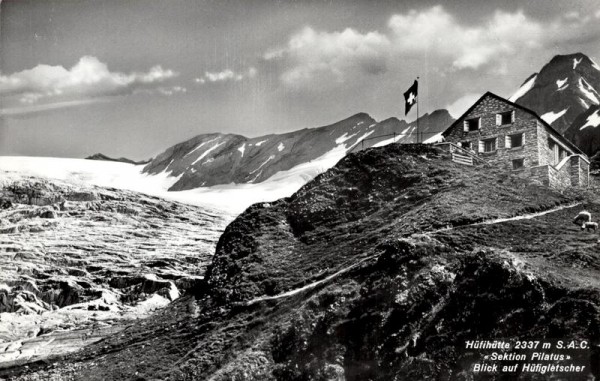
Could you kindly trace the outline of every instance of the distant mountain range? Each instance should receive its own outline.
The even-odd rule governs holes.
[[[146,164],[142,172],[152,175],[160,174],[177,178],[169,190],[176,191],[227,184],[252,184],[261,183],[279,173],[293,172],[301,175],[307,181],[315,176],[315,163],[321,163],[317,172],[321,172],[330,167],[350,151],[393,143],[434,142],[454,120],[447,110],[437,110],[419,118],[419,132],[416,123],[392,118],[378,122],[366,113],[359,113],[338,122],[321,127],[307,128],[283,134],[273,134],[251,138],[234,134],[212,133],[199,135],[169,148],[152,160],[137,162],[125,158],[113,159],[101,154],[95,154],[87,159],[118,161],[136,164]],[[515,102],[534,111],[591,157],[600,150],[600,92],[600,66],[587,56],[581,53],[554,56],[539,72],[531,74],[509,100]]]
[[[122,162],[137,165],[141,165],[149,163],[151,159],[140,161],[136,161],[126,158],[123,157],[119,158],[112,158],[105,155],[101,153],[97,153],[95,154],[87,157],[84,159],[91,160],[98,160],[107,161]]]
[[[252,184],[262,182],[279,172],[286,171],[300,171],[311,166],[311,162],[334,158],[329,166],[334,164],[349,151],[367,147],[385,145],[393,142],[410,143],[420,141],[434,141],[454,120],[446,110],[437,110],[419,118],[419,138],[417,134],[417,123],[391,118],[378,122],[366,113],[360,113],[330,125],[313,128],[307,128],[283,134],[273,134],[252,138],[248,138],[240,135],[215,133],[199,135],[169,148],[147,164],[143,171],[149,174],[165,173],[178,179],[169,190],[177,191],[223,184]],[[307,175],[307,181],[312,177]]]

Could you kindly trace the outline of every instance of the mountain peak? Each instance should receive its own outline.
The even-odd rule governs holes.
[[[595,63],[586,55],[580,52],[570,54],[562,55],[557,55],[552,58],[544,67],[541,72],[551,70],[555,70],[559,67],[568,70],[581,70],[586,67],[595,66]]]
[[[536,74],[530,76],[510,99],[515,102],[534,111],[561,133],[564,133],[578,116],[592,106],[600,105],[600,67],[585,54],[579,52],[563,55],[556,55]]]

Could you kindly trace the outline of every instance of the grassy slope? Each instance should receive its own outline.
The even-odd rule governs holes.
[[[551,337],[600,339],[600,295],[598,285],[598,235],[581,232],[569,222],[579,207],[532,219],[492,225],[465,226],[474,222],[532,212],[580,200],[597,217],[600,207],[594,195],[558,193],[493,171],[463,167],[440,158],[436,152],[410,147],[391,146],[351,155],[289,199],[250,208],[227,228],[219,243],[215,262],[209,271],[209,284],[196,301],[186,297],[144,324],[138,324],[74,357],[58,364],[56,368],[23,376],[62,379],[127,379],[302,380],[335,379],[342,374],[347,380],[466,379],[502,379],[466,374],[476,355],[461,350],[465,339]],[[257,295],[276,294],[319,279],[350,263],[374,255],[367,261],[330,282],[295,296],[245,307],[240,302]],[[426,233],[450,225],[458,227],[450,231]]]

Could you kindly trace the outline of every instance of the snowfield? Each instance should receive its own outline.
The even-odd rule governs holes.
[[[181,176],[172,176],[168,166],[163,172],[153,175],[142,173],[143,165],[135,165],[126,163],[68,158],[0,156],[0,183],[5,183],[29,177],[39,177],[81,186],[90,185],[129,190],[180,202],[234,214],[238,214],[254,203],[271,201],[290,196],[314,177],[332,167],[350,151],[376,131],[370,130],[349,144],[348,140],[355,135],[349,136],[345,133],[336,140],[337,146],[316,159],[298,165],[288,170],[278,172],[261,183],[231,184],[197,188],[183,191],[167,191]],[[263,166],[276,157],[272,154],[262,165],[250,172],[256,179]],[[223,143],[215,143],[195,160],[201,160]],[[375,148],[394,142],[393,138],[374,144]],[[207,146],[206,142],[195,147],[193,151],[197,151],[203,146]],[[245,144],[238,148],[243,156],[245,149]],[[436,136],[427,140],[434,141],[440,136]],[[281,142],[277,150],[284,150]],[[396,137],[396,141],[405,135],[401,134]],[[263,144],[265,140],[254,145]]]
[[[126,163],[66,158],[30,157],[18,157],[0,156],[0,183],[7,183],[29,177],[38,177],[82,186],[91,185],[135,191],[171,200],[237,214],[254,203],[274,201],[292,194],[308,181],[336,164],[346,153],[346,145],[340,145],[319,158],[297,166],[289,170],[277,173],[262,183],[254,184],[235,184],[204,187],[183,191],[167,191],[180,177],[170,176],[168,171],[155,175],[142,174],[143,165],[134,165]]]

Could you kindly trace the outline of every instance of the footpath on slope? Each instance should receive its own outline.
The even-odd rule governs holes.
[[[269,296],[262,296],[243,302],[243,306],[250,306],[260,302],[280,299],[293,296],[302,292],[313,289],[322,284],[326,283],[351,270],[363,263],[374,258],[378,258],[381,254],[376,254],[362,259],[357,262],[343,268],[325,278],[306,285],[277,295]],[[451,226],[445,228],[427,232],[421,232],[417,234],[428,235],[440,232],[453,230],[457,228],[462,228],[481,225],[489,225],[513,221],[532,219],[563,210],[572,208],[582,204],[581,202],[571,203],[572,204],[563,205],[550,209],[544,211],[505,218],[499,218],[470,224]]]

